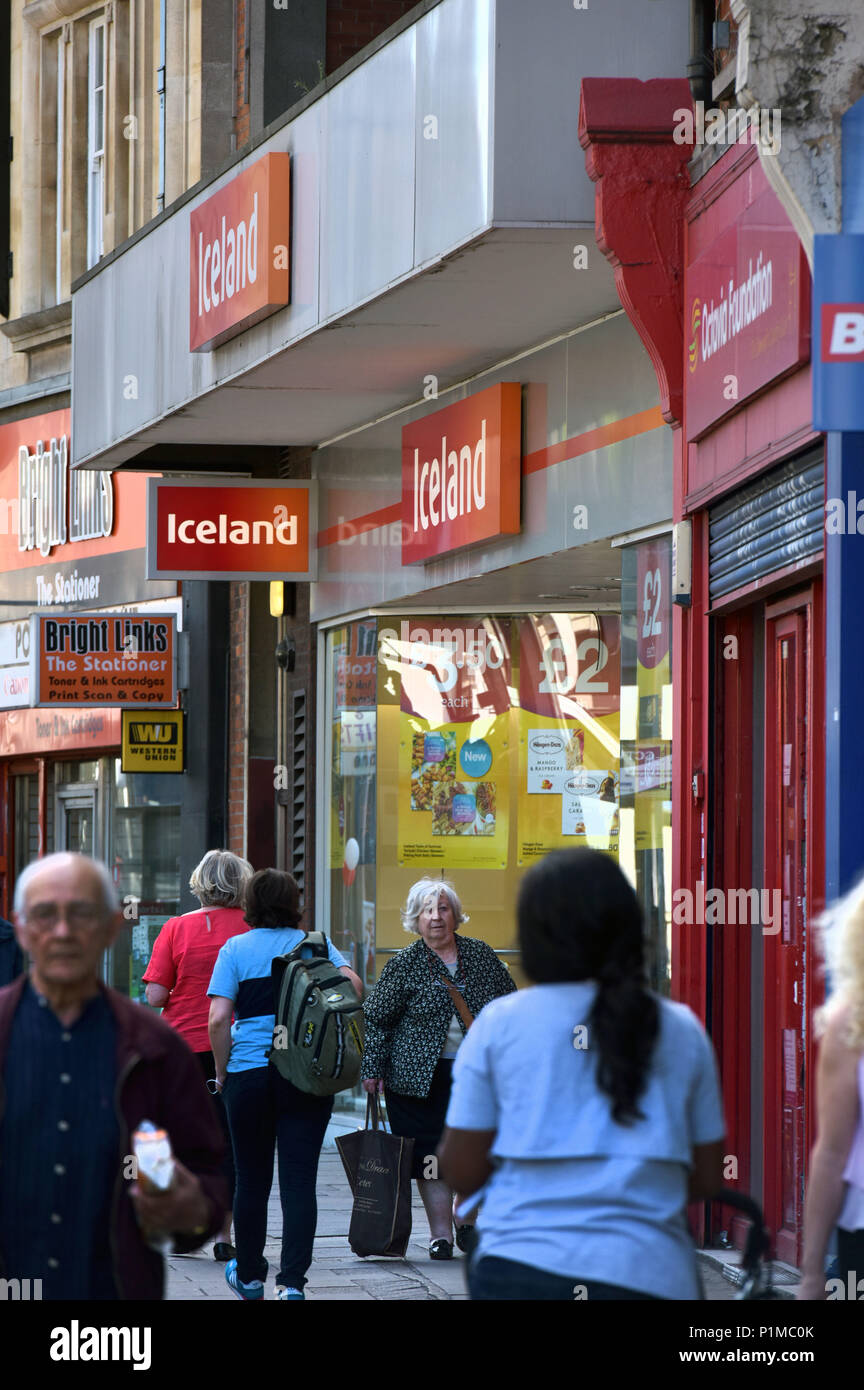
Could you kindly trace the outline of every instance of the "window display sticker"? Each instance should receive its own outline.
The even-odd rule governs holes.
[[[562,810],[561,835],[586,837],[590,840],[597,838],[607,844],[612,828],[612,823],[618,808],[618,779],[614,772],[583,769],[566,776],[562,788]]]
[[[488,781],[465,785],[461,781],[439,786],[433,794],[433,835],[476,835],[491,836],[495,834],[496,822],[496,786]]]
[[[509,738],[511,668],[509,619],[452,619],[446,628],[400,619],[380,630],[379,698],[389,696],[399,703],[399,749],[397,862],[401,865],[420,863],[435,870],[463,865],[494,869],[506,867],[509,830]]]
[[[342,711],[340,715],[340,772],[342,776],[360,776],[374,774],[376,763],[376,710],[355,709],[348,711]]]
[[[538,728],[534,727],[528,730],[526,775],[528,794],[561,794],[566,776],[583,765],[585,736],[583,730]]]
[[[619,819],[614,806],[599,800],[599,787],[613,768],[617,779],[620,760],[620,617],[616,614],[576,613],[544,613],[515,618],[520,742],[517,865],[526,867],[553,849],[570,846],[579,838],[611,853],[617,853]],[[594,778],[593,786],[574,787],[573,778],[583,773]]]
[[[456,782],[456,759],[457,737],[455,732],[448,730],[444,732],[413,732],[411,742],[411,785],[410,806],[413,811],[433,811],[436,796],[439,800],[444,790]]]

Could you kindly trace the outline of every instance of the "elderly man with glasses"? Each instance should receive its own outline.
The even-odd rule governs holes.
[[[153,1245],[170,1238],[178,1254],[195,1250],[219,1230],[229,1194],[220,1175],[221,1136],[192,1053],[176,1033],[145,1009],[103,985],[99,977],[100,959],[124,925],[111,875],[102,863],[79,854],[61,853],[33,862],[17,879],[14,904],[15,934],[32,961],[30,972],[0,991],[0,1275],[8,1279],[41,1279],[43,1299],[72,1300],[160,1299],[163,1295],[163,1260]],[[175,1157],[174,1180],[167,1192],[145,1194],[134,1180],[132,1134],[145,1119],[168,1131]]]

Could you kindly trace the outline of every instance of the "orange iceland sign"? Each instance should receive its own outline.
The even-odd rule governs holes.
[[[190,213],[190,351],[205,351],[219,345],[290,302],[290,156],[286,153],[266,154]]]
[[[407,564],[428,560],[460,548],[520,531],[521,437],[521,384],[501,383],[404,427],[402,434],[402,562]]]

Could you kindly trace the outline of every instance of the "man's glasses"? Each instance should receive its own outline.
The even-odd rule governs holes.
[[[53,929],[62,917],[72,931],[85,931],[96,927],[105,917],[105,909],[90,902],[72,902],[61,908],[55,903],[38,904],[28,911],[25,920],[30,927],[38,933]]]

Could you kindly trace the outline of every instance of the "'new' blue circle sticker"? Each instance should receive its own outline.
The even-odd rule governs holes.
[[[483,777],[490,770],[492,762],[492,751],[485,739],[466,741],[461,748],[459,758],[462,769],[466,775],[475,778]]]

